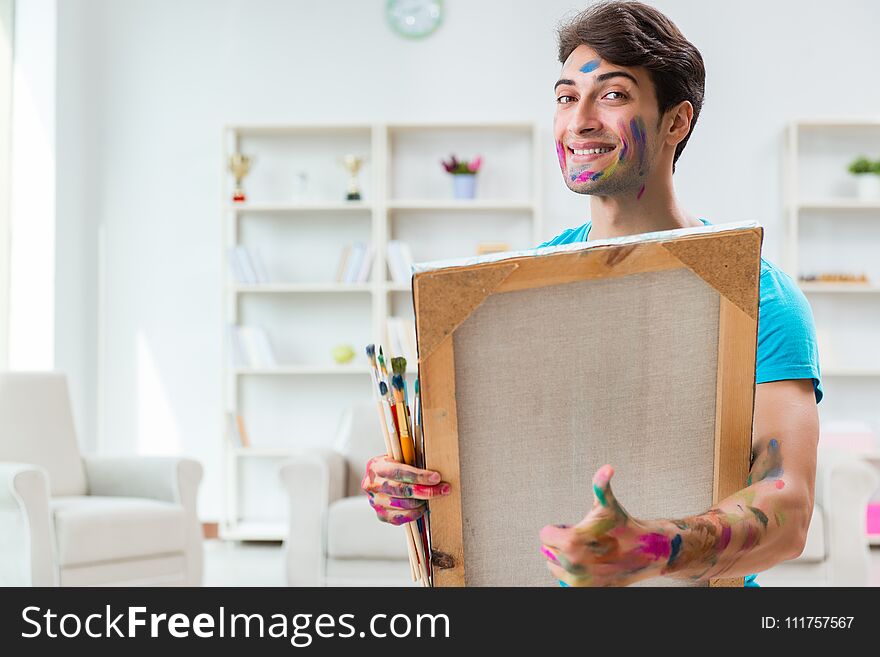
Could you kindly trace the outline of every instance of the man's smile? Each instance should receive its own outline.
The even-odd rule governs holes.
[[[595,161],[607,156],[616,151],[617,147],[611,144],[594,142],[592,143],[567,145],[566,148],[568,158],[571,163],[586,163]]]

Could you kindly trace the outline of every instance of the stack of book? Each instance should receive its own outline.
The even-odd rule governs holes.
[[[233,447],[250,447],[251,445],[248,435],[245,428],[243,419],[241,415],[236,415],[231,412],[227,412],[227,432],[230,442]]]
[[[227,331],[230,344],[232,366],[238,368],[269,368],[277,366],[275,356],[265,330],[259,327],[251,326],[242,326],[230,324]]]
[[[268,282],[268,276],[261,258],[258,249],[254,248],[250,249],[241,245],[230,248],[228,253],[230,266],[236,282],[240,284],[262,284]]]
[[[358,242],[344,246],[341,254],[336,274],[335,282],[351,284],[364,283],[369,281],[373,258],[373,248],[371,243]]]
[[[401,284],[410,284],[412,273],[411,269],[413,261],[409,245],[402,241],[390,240],[387,246],[387,254],[388,266],[393,282]]]
[[[413,320],[405,317],[390,316],[387,321],[387,330],[389,353],[395,356],[403,356],[410,363],[418,363],[417,352],[415,325]]]

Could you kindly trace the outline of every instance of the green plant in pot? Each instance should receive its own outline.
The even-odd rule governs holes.
[[[860,156],[850,163],[847,170],[856,177],[856,181],[858,198],[862,200],[876,200],[880,199],[880,160],[873,161],[864,156]]]
[[[452,174],[454,186],[454,197],[457,199],[474,199],[476,188],[476,176],[482,164],[482,157],[478,156],[472,160],[458,160],[455,155],[451,155],[448,161],[440,160],[446,172]]]

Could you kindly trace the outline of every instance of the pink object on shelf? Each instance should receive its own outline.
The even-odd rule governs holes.
[[[880,535],[880,502],[871,502],[867,508],[867,532],[870,534]]]

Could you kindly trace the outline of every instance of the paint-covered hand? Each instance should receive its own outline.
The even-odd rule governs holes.
[[[380,520],[396,525],[400,525],[417,519],[422,516],[426,508],[426,500],[449,494],[450,484],[441,481],[439,472],[421,469],[396,462],[384,455],[369,459],[366,468],[366,472],[361,484],[362,489],[368,494],[370,503]]]
[[[615,471],[610,465],[604,465],[596,473],[593,479],[594,506],[578,525],[547,525],[540,531],[541,550],[553,575],[565,586],[625,586],[660,574],[675,548],[668,536],[652,528],[652,523],[642,522],[629,515],[613,494],[609,483]]]

